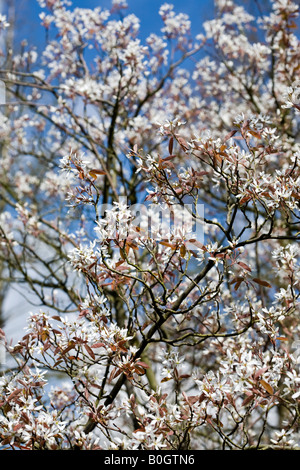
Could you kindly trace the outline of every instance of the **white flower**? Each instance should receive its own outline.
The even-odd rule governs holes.
[[[10,24],[7,21],[7,19],[5,15],[1,14],[0,15],[0,31],[5,29],[8,28]]]

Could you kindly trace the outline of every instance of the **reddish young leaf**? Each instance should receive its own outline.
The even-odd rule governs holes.
[[[7,402],[11,400],[13,398],[18,395],[22,392],[22,389],[15,389],[6,399]]]
[[[252,199],[253,196],[249,194],[247,195],[245,195],[241,200],[240,198],[239,204],[241,205],[245,203],[246,202],[247,202]]]
[[[74,348],[75,343],[72,341],[70,341],[69,345],[64,349],[62,350],[61,354],[63,355],[70,351],[70,350]]]
[[[179,376],[180,381],[181,380],[186,378],[190,378],[191,377],[190,374],[183,374]]]
[[[238,130],[233,130],[227,134],[224,139],[224,143],[225,142],[235,135],[237,131]]]
[[[173,144],[174,140],[173,136],[171,136],[169,142],[169,154],[171,155],[173,151]]]
[[[89,175],[94,179],[97,179],[97,176],[100,175],[106,175],[106,172],[103,170],[93,169],[89,171]]]
[[[247,396],[242,403],[242,406],[246,406],[247,405],[254,399],[255,395],[254,394],[250,394],[252,395]]]
[[[250,130],[249,133],[253,136],[259,139],[261,139],[261,134],[257,132]]]
[[[95,360],[95,355],[93,351],[89,345],[85,344],[84,346],[87,352],[92,358],[93,359]]]
[[[207,250],[205,246],[200,242],[195,239],[189,239],[188,242],[192,243],[194,245],[204,251],[207,252]]]
[[[145,199],[145,201],[147,201],[153,198],[156,194],[157,193],[151,193],[147,195]]]
[[[260,382],[260,383],[265,390],[270,394],[272,395],[274,393],[273,389],[265,380],[261,379]]]
[[[255,372],[254,377],[254,379],[258,379],[258,377],[262,376],[268,369],[268,367],[264,367],[259,369]]]
[[[238,262],[237,264],[241,266],[243,268],[250,272],[251,272],[251,268],[249,266],[242,262]]]
[[[162,245],[169,247],[173,249],[176,249],[177,247],[176,245],[168,242],[160,241],[159,243]]]
[[[183,137],[179,137],[177,138],[178,142],[185,152],[186,151],[190,148],[189,147],[188,144],[184,138]]]
[[[176,158],[176,155],[172,154],[170,155],[169,156],[162,159],[161,161],[164,162],[170,161],[172,159]]]
[[[149,365],[144,362],[140,361],[137,361],[136,364],[141,366],[145,369],[148,369],[149,367]]]
[[[232,279],[229,284],[231,285],[236,283],[239,282],[243,281],[245,279],[242,277],[236,277]]]
[[[140,367],[136,365],[134,368],[135,372],[139,375],[144,375],[145,373],[145,369],[142,367]]]
[[[266,281],[256,278],[252,278],[253,281],[258,284],[265,287],[271,288],[272,286]]]
[[[102,342],[98,342],[98,343],[93,344],[91,347],[96,349],[102,347],[106,346],[104,345],[106,344]]]
[[[238,280],[240,281],[237,281],[234,287],[234,290],[237,291],[241,284],[243,280]]]
[[[182,245],[180,248],[180,255],[183,259],[185,257],[187,249],[186,251],[186,249],[185,245]]]

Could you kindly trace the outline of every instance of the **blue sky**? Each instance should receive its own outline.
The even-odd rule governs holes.
[[[158,14],[158,10],[163,3],[169,3],[174,5],[175,12],[188,14],[192,23],[192,33],[195,35],[202,31],[203,21],[213,18],[213,9],[214,0],[171,0],[167,1],[163,0],[127,0],[128,6],[128,13],[133,13],[141,20],[141,29],[140,33],[142,38],[146,37],[152,32],[158,33],[162,24],[161,18]],[[30,43],[41,32],[39,14],[41,10],[36,0],[16,0],[17,10],[17,22],[19,32],[22,38],[26,38]],[[72,0],[73,7],[91,8],[100,7],[109,9],[111,6],[111,0]]]
[[[176,12],[180,12],[188,14],[192,22],[192,30],[197,34],[201,28],[202,23],[213,15],[213,0],[173,0],[164,1],[166,0],[127,0],[128,6],[129,6],[128,11],[133,13],[141,19],[141,28],[143,29],[143,33],[148,34],[154,30],[158,31],[161,25],[161,21],[158,12],[159,9],[162,4],[167,3],[173,4]],[[73,4],[80,7],[83,6],[93,8],[97,6],[102,6],[105,8],[109,8],[111,4],[110,0],[75,0]]]

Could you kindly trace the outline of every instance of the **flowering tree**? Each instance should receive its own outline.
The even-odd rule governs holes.
[[[1,113],[0,221],[2,281],[21,289],[35,305],[29,316],[25,337],[13,345],[1,329],[1,339],[7,350],[0,383],[0,433],[2,449],[177,449],[299,449],[300,376],[297,349],[300,339],[299,310],[300,267],[299,230],[300,175],[299,171],[300,47],[297,31],[298,5],[290,0],[272,0],[254,15],[233,0],[216,0],[215,18],[204,23],[204,33],[192,37],[190,19],[165,2],[158,11],[162,21],[161,32],[140,40],[139,18],[126,12],[126,1],[113,0],[111,10],[72,8],[67,0],[38,0],[44,11],[40,16],[46,33],[45,47],[41,51],[23,42],[19,53],[2,52],[1,78],[6,85],[7,103]],[[1,30],[8,26],[5,16],[0,18]]]

